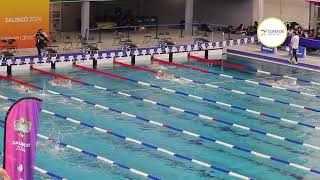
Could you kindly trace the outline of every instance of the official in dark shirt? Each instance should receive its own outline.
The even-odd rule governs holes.
[[[41,52],[47,45],[47,44],[49,41],[46,34],[44,33],[42,29],[39,29],[36,34],[35,36],[36,40],[36,46],[38,51],[38,55],[41,56]]]

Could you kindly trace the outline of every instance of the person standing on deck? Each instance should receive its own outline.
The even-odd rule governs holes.
[[[291,39],[291,41],[290,45],[291,43],[292,52],[292,56],[290,58],[290,62],[293,63],[293,62],[292,59],[293,58],[295,58],[295,62],[294,63],[297,64],[298,64],[297,51],[298,50],[300,37],[298,35],[296,31],[295,32],[294,30],[293,35]]]
[[[49,41],[45,32],[44,33],[42,29],[39,29],[36,34],[35,36],[36,40],[36,45],[38,53],[38,56],[41,56],[41,53],[43,49],[47,46],[47,42],[49,42]]]

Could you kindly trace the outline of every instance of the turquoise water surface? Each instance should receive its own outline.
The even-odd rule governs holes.
[[[53,95],[48,93],[40,95],[39,91],[33,90],[29,93],[20,92],[15,83],[0,81],[0,95],[16,99],[21,97],[32,96],[43,99],[43,108],[97,127],[101,128],[201,161],[256,179],[320,179],[320,175],[302,170],[267,159],[258,158],[252,155],[177,132],[113,112],[104,110],[57,95]],[[246,148],[305,166],[320,169],[320,155],[317,150],[264,136],[220,123],[203,119],[166,108],[79,84],[73,83],[69,84],[65,87],[52,86],[49,82],[53,78],[33,71],[22,75],[14,75],[13,77],[48,89],[108,107],[172,126],[231,144]],[[40,133],[66,143],[163,179],[183,180],[188,179],[236,179],[225,174],[145,147],[141,145],[135,144],[107,134],[42,113],[41,116]],[[320,134],[318,130],[281,122],[271,118],[255,115],[251,113],[175,94],[90,72],[75,68],[58,68],[53,72],[93,84],[172,106],[214,117],[233,123],[320,146]],[[320,113],[305,110],[234,93],[219,89],[210,88],[202,85],[180,81],[168,81],[156,79],[154,74],[122,67],[115,68],[100,66],[99,69],[141,81],[146,82],[214,100],[317,126],[319,126]],[[140,176],[66,148],[59,147],[57,144],[39,139],[37,154],[36,165],[68,179],[145,179]],[[161,69],[176,75],[232,89],[239,90],[288,102],[319,109],[320,99],[310,97],[290,92],[250,84],[240,81],[184,69],[167,66],[159,66],[156,70]],[[319,73],[309,72],[277,65],[247,61],[242,61],[245,65],[315,81],[320,82]],[[260,74],[253,74],[216,66],[212,67],[197,62],[185,62],[184,64],[230,75],[262,82],[278,78]],[[319,86],[298,83],[287,87],[314,94],[320,95]],[[0,120],[5,118],[6,109],[12,103],[0,99]],[[36,173],[36,179],[49,179],[44,175]],[[0,138],[3,138],[3,129],[0,129]],[[0,143],[0,149],[3,149],[3,143]],[[230,58],[229,62],[237,62]]]

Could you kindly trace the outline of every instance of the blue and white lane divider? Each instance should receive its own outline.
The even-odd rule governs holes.
[[[62,142],[46,136],[38,134],[38,137],[45,140],[50,141],[48,140],[56,142],[57,144],[61,146],[75,151],[85,155],[92,158],[96,159],[111,165],[112,166],[116,166],[120,168],[128,171],[134,174],[147,178],[155,180],[160,180],[160,178],[148,174],[133,168],[131,168],[125,165],[114,161],[101,156],[99,156],[90,152],[68,144]]]
[[[317,95],[309,93],[299,91],[292,89],[280,87],[264,83],[259,82],[252,80],[242,78],[238,77],[215,72],[206,70],[205,70],[200,71],[200,72],[212,74],[216,76],[224,77],[226,78],[233,79],[245,82],[246,83],[257,85],[261,86],[268,87],[280,90],[282,90],[294,93],[301,94],[307,96],[316,98],[320,99],[320,95]],[[171,62],[170,65],[173,65],[178,66]],[[157,62],[161,62],[159,61],[157,60]],[[193,68],[189,68],[187,69],[191,69]],[[166,64],[170,64],[168,63],[166,63]],[[178,67],[180,67],[179,65]]]
[[[158,122],[149,120],[145,118],[139,117],[135,115],[113,109],[109,109],[110,111],[119,113],[119,114],[138,119],[143,121],[144,123],[148,123],[165,128],[167,128],[186,135],[197,138],[226,147],[231,149],[240,151],[254,156],[258,158],[267,159],[271,160],[275,162],[285,164],[297,168],[301,170],[308,171],[315,173],[320,174],[320,171],[318,170],[307,167],[294,163],[282,159],[258,152],[252,150],[248,148],[238,146],[221,141],[192,132],[184,130],[171,126],[167,124],[163,124]],[[123,136],[123,135],[116,133],[112,131],[101,128],[87,123],[82,122],[79,120],[61,115],[48,110],[42,110],[42,112],[53,116],[85,127],[90,128],[102,133],[112,135],[122,139],[129,142],[138,144],[146,146],[146,147],[155,149],[154,146],[132,138]],[[175,156],[173,152],[161,148],[157,148],[157,150],[170,155]],[[198,161],[193,159],[192,162],[196,163],[200,165],[206,165],[207,168],[209,164]],[[220,167],[218,171],[222,170]]]
[[[189,56],[190,59],[194,59],[199,62],[203,62],[217,64],[234,69],[235,69],[247,72],[261,73],[263,74],[270,75],[293,80],[314,85],[320,85],[320,83],[318,82],[307,80],[300,78],[293,77],[286,75],[274,73],[269,71],[259,70],[252,67],[247,66],[243,66],[229,63],[224,63],[217,60],[212,59],[208,59],[195,56],[191,56],[193,55]]]
[[[67,180],[67,179],[60,176],[56,174],[50,172],[44,169],[40,168],[36,166],[34,166],[34,170],[35,170],[41,173],[42,174],[47,175],[49,177],[56,179],[63,180]]]
[[[140,81],[121,76],[117,75],[114,75],[110,73],[104,74],[105,72],[99,70],[93,69],[94,71],[92,72],[100,73],[117,78],[123,80],[132,82],[136,83],[140,85],[146,86],[162,90],[171,93],[177,94],[183,96],[190,97],[194,99],[203,101],[216,104],[218,105],[227,107],[239,110],[253,114],[257,115],[262,116],[268,117],[273,119],[291,124],[295,124],[301,126],[314,129],[316,130],[320,130],[320,127],[288,119],[279,116],[271,115],[266,113],[260,112],[253,110],[230,104],[199,96],[178,91],[168,88],[162,87],[145,82]],[[169,106],[161,103],[157,103],[152,101],[149,103],[152,103],[178,111],[182,112],[201,117],[202,118],[207,116],[203,115],[178,108]],[[82,82],[82,84],[95,87],[95,85],[86,83],[87,82]],[[92,68],[83,67],[83,66],[76,65],[76,67],[84,68],[87,70]],[[144,99],[138,97],[136,99],[142,100]],[[134,98],[136,97],[130,96]],[[148,102],[149,100],[145,101]],[[77,82],[79,82],[78,79]]]
[[[254,69],[250,68],[251,69],[247,69],[253,72],[269,75],[275,76],[288,79],[304,83],[307,83],[312,85],[316,85],[320,86],[320,83],[318,82],[307,80],[299,78],[293,77],[291,76],[278,74],[266,71]]]
[[[232,89],[203,82],[196,80],[191,79],[180,76],[173,75],[175,76],[173,77],[179,79],[189,82],[206,86],[211,88],[220,89],[241,95],[245,95],[256,98],[262,100],[270,101],[272,102],[279,103],[279,104],[293,107],[297,108],[311,111],[316,112],[320,112],[320,109],[313,108],[296,104],[295,103],[291,103],[284,101],[267,97],[254,94],[243,91]],[[129,67],[147,72],[152,73],[157,73],[157,71],[145,68],[140,68],[142,67],[127,64],[118,62],[116,62],[116,63],[125,67]]]
[[[37,137],[43,139],[47,141],[52,141],[63,147],[70,149],[83,154],[89,157],[94,158],[107,163],[113,166],[117,166],[121,168],[129,171],[140,176],[143,176],[148,178],[150,179],[159,180],[161,179],[154,176],[149,175],[145,173],[132,168],[130,168],[127,166],[116,162],[94,154],[85,150],[83,150],[77,147],[64,143],[53,138],[51,138],[41,134],[37,134]],[[36,170],[49,176],[58,179],[64,180],[66,179],[62,178],[59,176],[49,172],[37,167],[38,168],[35,167]],[[9,101],[15,102],[16,100],[8,98]],[[0,119],[1,124],[2,123],[6,123],[4,121]]]
[[[113,131],[94,126],[90,124],[84,123],[78,120],[71,118],[69,118],[63,115],[57,114],[53,112],[46,110],[43,109],[42,112],[68,121],[74,123],[84,126],[88,128],[93,129],[104,134],[111,135],[112,135],[124,141],[141,145],[150,149],[155,150],[160,152],[180,159],[189,161],[198,165],[209,168],[228,175],[231,176],[246,180],[248,180],[253,179],[242,175],[214,165],[206,163],[207,162],[200,161],[181,154],[176,153],[166,149],[159,147],[156,146],[149,143],[143,142],[139,140],[121,135],[121,134],[113,132]],[[52,140],[47,137],[42,135],[37,135],[44,139],[48,140]],[[143,172],[138,172],[139,174],[147,177],[149,176],[145,173],[141,174]],[[58,143],[65,147],[70,146],[63,143]],[[85,152],[85,153],[95,157],[97,157],[96,155],[92,155],[91,153]],[[16,100],[9,98],[8,98],[11,102],[16,101]],[[133,169],[129,171],[133,171],[137,173],[137,170]],[[83,150],[78,150],[78,152],[83,152]]]

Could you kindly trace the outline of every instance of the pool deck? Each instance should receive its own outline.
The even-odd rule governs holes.
[[[189,36],[185,35],[182,37],[180,37],[180,29],[169,29],[167,28],[159,30],[159,32],[168,32],[170,35],[164,36],[158,35],[159,38],[170,38],[170,41],[174,42],[178,45],[184,45],[193,44],[195,38],[204,38],[213,42],[217,42],[225,40],[229,36],[221,34],[223,32],[216,32],[207,35],[209,36],[205,38],[203,32],[195,33],[194,36]],[[52,45],[57,47],[55,48],[60,54],[65,53],[80,53],[81,43],[74,38],[77,32],[64,32],[63,35],[72,37],[73,38],[65,42],[61,37],[57,38],[57,42],[53,43]],[[158,39],[155,39],[155,30],[149,30],[148,33],[132,32],[131,31],[129,39],[140,48],[149,48],[158,46]],[[98,43],[98,47],[103,51],[110,50],[118,50],[122,48],[118,45],[114,45],[114,35],[110,32],[102,32],[101,39],[102,43]],[[15,56],[31,56],[37,54],[37,51],[34,47],[29,49],[18,49]],[[96,43],[99,39],[99,34],[92,32],[90,35],[91,39],[86,42],[91,43]],[[246,38],[247,37],[242,35],[236,34],[231,34],[229,38],[234,39]],[[70,41],[72,44],[70,48],[64,49],[64,45],[69,44]],[[145,36],[148,35],[152,38],[145,43]],[[126,37],[122,40],[127,39]]]
[[[307,57],[298,59],[300,63],[296,65],[289,62],[288,52],[280,50],[275,54],[272,54],[262,53],[260,49],[260,46],[256,45],[241,45],[243,46],[238,46],[228,47],[227,52],[228,54],[233,55],[239,56],[241,57],[252,58],[263,61],[279,64],[306,69],[314,71],[320,72],[320,56],[318,55],[307,55]]]

